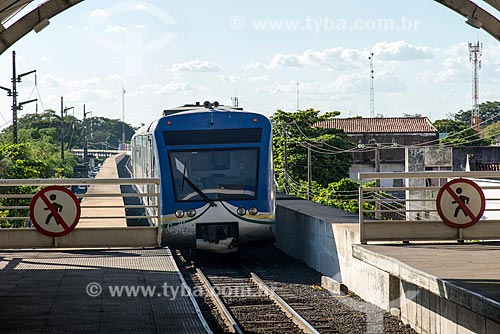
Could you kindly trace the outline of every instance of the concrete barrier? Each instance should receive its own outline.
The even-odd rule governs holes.
[[[333,291],[337,293],[345,286],[365,300],[398,315],[403,322],[410,325],[419,333],[441,334],[476,333],[489,334],[500,333],[500,316],[497,310],[489,304],[477,305],[472,303],[480,302],[482,296],[477,296],[471,291],[468,296],[458,294],[458,290],[444,284],[440,290],[433,290],[430,282],[426,288],[423,277],[416,268],[398,266],[394,271],[379,269],[385,268],[359,255],[359,246],[354,247],[355,254],[353,254],[353,245],[358,244],[360,239],[357,215],[303,200],[280,200],[277,205],[276,246],[286,253],[304,262],[327,277],[322,280],[325,288],[333,285]],[[391,262],[388,257],[385,262]]]
[[[344,284],[362,298],[385,309],[390,309],[389,300],[391,299],[389,281],[389,274],[352,257],[352,244],[359,243],[359,231],[357,215],[340,210],[304,200],[283,200],[278,202],[276,213],[277,218],[276,229],[276,246],[283,251],[293,257],[302,260],[308,265],[324,275]]]
[[[6,249],[50,248],[54,247],[71,248],[121,247],[158,247],[157,238],[158,229],[154,227],[99,227],[97,228],[76,228],[68,234],[60,237],[50,237],[43,234],[32,228],[0,229],[0,249]]]

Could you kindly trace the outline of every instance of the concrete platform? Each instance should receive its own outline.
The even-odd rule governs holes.
[[[407,297],[415,299],[429,315],[433,312],[445,317],[463,327],[463,333],[500,333],[500,243],[483,243],[449,244],[442,244],[364,245],[353,245],[353,257],[384,271],[397,278],[416,287],[414,296],[408,296],[408,292],[404,291]],[[429,292],[444,300],[444,304],[438,299],[433,300],[428,296],[429,300],[425,302],[417,295],[423,291]],[[447,311],[443,313],[445,303],[455,305],[454,308],[446,307]],[[411,322],[420,322],[424,319],[407,319]],[[401,310],[404,318],[405,310]]]
[[[87,227],[127,227],[123,197],[84,197],[81,202],[82,211],[81,212],[81,218],[76,228]],[[101,178],[108,179],[119,178],[117,168],[119,161],[124,157],[122,153],[106,159],[95,178]],[[91,195],[96,194],[121,194],[121,190],[120,185],[97,185],[95,184],[88,187],[87,194]],[[116,218],[96,219],[90,219],[87,217],[114,217]]]
[[[182,289],[183,281],[168,249],[129,249],[83,250],[79,249],[53,250],[38,250],[0,251],[0,333],[211,333],[186,289]]]
[[[469,333],[500,334],[499,304],[500,284],[500,244],[487,243],[483,244],[439,244],[427,245],[421,244],[399,245],[360,245],[360,234],[357,214],[348,213],[329,207],[303,200],[284,198],[277,201],[276,246],[286,253],[301,260],[327,277],[324,281],[334,280],[342,284],[362,298],[384,309],[399,312],[403,323],[408,324],[419,333],[434,334],[464,334]]]

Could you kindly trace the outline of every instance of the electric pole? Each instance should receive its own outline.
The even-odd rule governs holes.
[[[312,158],[311,147],[310,143],[307,144],[308,156],[308,164],[307,162],[308,169],[307,167],[308,173],[308,188],[307,199],[310,200],[311,198],[312,180]]]
[[[125,97],[126,89],[125,91],[123,84],[122,87],[122,150],[125,150]]]
[[[61,160],[64,160],[64,114],[65,112],[67,117],[67,111],[71,109],[74,109],[74,107],[64,107],[63,98],[62,96],[61,99],[61,132],[60,136],[61,148]]]
[[[287,195],[288,191],[288,165],[287,146],[287,134],[286,127],[283,127],[282,133],[283,131],[284,145],[284,191]]]
[[[13,123],[13,142],[14,144],[18,144],[18,138],[17,117],[17,112],[18,108],[17,103],[17,94],[18,96],[17,87],[16,65],[16,53],[17,52],[13,51],[12,58],[12,74],[13,72],[12,79],[12,105],[13,119],[12,117]]]
[[[375,150],[374,155],[375,153],[374,162],[375,172],[380,174],[380,145],[379,143],[375,143]],[[380,219],[381,215],[380,211],[381,207],[379,200],[380,200],[380,196],[378,196],[375,207],[376,207],[375,216],[376,219]],[[381,184],[380,185],[380,180],[378,177],[375,182],[375,186],[376,188],[380,188]],[[377,194],[380,194],[380,190],[377,190]]]
[[[37,99],[34,99],[22,102],[18,104],[17,101],[18,92],[17,91],[17,83],[21,83],[21,78],[25,76],[36,72],[36,70],[31,71],[17,75],[16,68],[16,53],[17,52],[13,51],[12,58],[12,80],[11,78],[12,85],[12,89],[1,87],[0,88],[8,92],[8,96],[12,96],[12,107],[11,107],[13,115],[12,119],[13,121],[13,143],[18,145],[18,121],[17,114],[18,110],[22,110],[24,104],[26,104],[37,101]]]
[[[64,160],[64,106],[63,97],[61,97],[61,116],[60,133],[61,151],[61,160]]]
[[[86,107],[84,103],[83,108],[83,121],[84,143],[83,147],[84,153],[84,159],[85,173],[84,178],[88,178],[89,161],[88,156],[88,146],[87,129],[87,125],[86,118],[87,114],[91,114],[92,112],[93,111],[86,112]]]

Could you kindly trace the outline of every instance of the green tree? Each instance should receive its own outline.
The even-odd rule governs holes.
[[[287,141],[288,173],[295,181],[307,180],[307,163],[308,145],[312,151],[312,170],[313,180],[322,186],[324,186],[348,176],[352,155],[346,151],[354,146],[347,140],[347,136],[343,130],[335,129],[328,129],[314,126],[318,122],[323,121],[339,115],[339,112],[331,112],[320,115],[320,111],[311,109],[294,112],[287,112],[279,110],[270,118],[273,125],[273,143],[274,165],[275,169],[278,173],[278,183],[282,186],[284,182],[284,134],[286,133]]]
[[[489,125],[485,127],[483,135],[485,139],[490,140],[493,142],[491,143],[496,143],[500,142],[500,122],[496,122]]]
[[[479,133],[475,129],[471,128],[467,128],[459,132],[451,132],[445,137],[440,140],[440,144],[449,145],[456,147],[465,146],[489,146],[491,142],[488,140],[481,138]]]
[[[436,120],[433,124],[436,129],[441,133],[451,133],[463,131],[469,127],[468,124],[463,121],[459,120],[447,119],[443,119],[439,120]]]
[[[479,104],[479,115],[482,120],[483,126],[487,126],[499,120],[497,118],[500,113],[500,101],[487,101]],[[471,116],[472,110],[460,110],[457,114],[453,115],[454,119],[465,122],[467,124],[471,124]]]

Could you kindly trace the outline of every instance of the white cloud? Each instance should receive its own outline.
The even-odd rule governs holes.
[[[221,70],[221,66],[213,62],[204,61],[196,60],[189,61],[182,63],[174,63],[169,70],[174,72],[178,71],[199,72],[216,72]]]
[[[96,9],[92,11],[90,15],[91,17],[100,19],[105,18],[109,16],[109,13],[106,11],[102,9]]]
[[[269,63],[255,62],[245,65],[244,68],[252,70],[255,69],[269,69],[273,70],[283,68],[310,69],[348,71],[364,68],[368,62],[369,51],[365,49],[355,49],[338,47],[317,51],[309,49],[300,54],[276,54]],[[375,59],[384,61],[403,60],[411,60],[432,59],[437,50],[426,46],[418,46],[402,41],[396,42],[380,42],[375,44],[372,49],[375,55]]]
[[[374,54],[375,59],[395,61],[407,61],[411,60],[432,59],[437,50],[426,46],[418,46],[408,43],[404,41],[388,42],[385,41],[376,43],[371,50]]]
[[[466,80],[469,78],[471,69],[469,59],[467,43],[458,43],[440,52],[439,57],[444,59],[441,64],[442,68],[440,69],[427,69],[417,75],[417,81],[425,84],[436,83],[449,83]]]
[[[309,82],[299,83],[299,90],[301,95],[320,96],[324,95],[335,96],[339,94],[348,94],[348,95],[368,93],[369,85],[368,81],[365,75],[357,74],[343,74],[338,76],[336,80],[331,82]],[[400,92],[406,90],[406,86],[397,76],[385,73],[379,73],[378,86],[377,91],[389,93]],[[296,81],[291,81],[285,84],[275,83],[255,89],[257,93],[272,94],[295,94],[297,88]]]
[[[319,51],[310,50],[312,49],[305,50],[303,54],[276,54],[269,63],[254,62],[245,66],[246,69],[264,69],[295,68],[330,70],[351,70],[360,67],[368,54],[368,50],[352,49],[338,47],[336,48],[330,48]]]
[[[45,75],[41,78],[40,83],[41,87],[50,89],[57,88],[61,87],[63,83],[63,80],[54,76],[50,75]]]
[[[123,77],[117,74],[114,74],[106,76],[106,80],[110,81],[111,82],[120,83],[124,83],[124,81],[125,81]]]
[[[113,102],[118,99],[118,95],[114,94],[110,91],[105,89],[84,89],[77,91],[73,91],[69,93],[65,94],[65,100],[71,102],[69,103],[82,102],[94,101],[97,102]]]
[[[261,75],[263,76],[257,76],[251,77],[247,80],[250,82],[255,82],[266,81],[270,78],[266,75]]]
[[[143,4],[136,4],[138,5],[134,6],[134,9],[137,11],[142,11],[146,9],[146,6]]]
[[[165,85],[154,92],[154,94],[158,95],[183,94],[187,94],[185,95],[195,92],[200,92],[205,90],[205,87],[201,86],[196,86],[186,82],[178,81],[171,81]]]
[[[136,25],[135,28],[138,29],[143,29],[146,27],[143,25]]]
[[[222,82],[227,83],[235,83],[239,81],[240,81],[240,77],[235,75],[220,75],[219,78]]]
[[[125,27],[114,25],[108,25],[106,29],[103,31],[106,32],[116,33],[125,32],[127,29]]]

